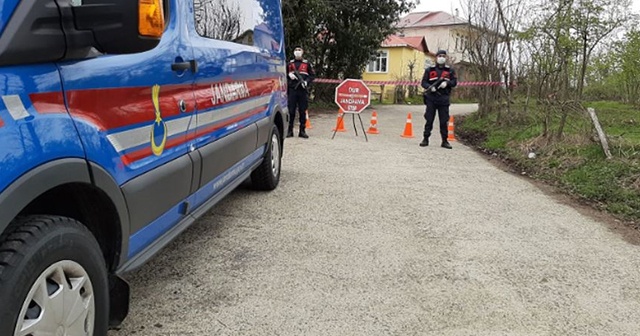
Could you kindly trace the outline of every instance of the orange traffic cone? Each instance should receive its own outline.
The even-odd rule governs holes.
[[[342,132],[346,132],[346,130],[344,126],[344,114],[341,109],[339,112],[336,127],[331,131]]]
[[[411,113],[408,113],[408,114],[405,127],[404,132],[402,135],[402,137],[407,138],[414,138],[413,132],[412,121],[412,117]]]
[[[310,124],[310,119],[308,113],[308,109],[306,112],[305,110],[306,118],[305,129],[312,129],[311,122]]]
[[[452,116],[451,115],[448,124],[448,136],[447,140],[450,142],[451,141],[456,141],[454,131],[454,117]]]
[[[369,134],[379,134],[379,132],[377,128],[377,112],[374,110],[372,114],[370,127],[368,131],[366,132]]]

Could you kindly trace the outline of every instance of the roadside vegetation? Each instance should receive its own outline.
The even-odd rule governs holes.
[[[576,197],[623,220],[640,223],[640,61],[640,33],[637,29],[637,17],[631,12],[631,1],[595,0],[566,1],[540,0],[531,3],[512,0],[466,1],[467,19],[489,31],[496,31],[500,34],[479,34],[469,44],[469,55],[478,66],[476,73],[479,79],[502,78],[505,86],[478,90],[475,95],[480,103],[480,111],[457,121],[456,133],[461,140],[494,157],[500,158],[516,171],[555,186]],[[589,107],[593,109],[603,130],[610,157],[596,131],[596,124],[588,112]]]
[[[498,113],[493,112],[481,117],[477,114],[460,119],[457,123],[456,134],[459,139],[489,155],[500,159],[507,164],[516,172],[551,184],[601,210],[605,210],[623,220],[640,223],[640,110],[632,106],[614,102],[593,102],[585,105],[595,108],[603,128],[608,137],[612,159],[607,159],[592,127],[590,118],[584,114],[577,111],[566,119],[567,126],[561,141],[552,140],[542,135],[544,131],[540,121],[546,116],[537,108],[530,109],[527,114],[515,113],[512,117],[503,119],[501,123],[497,122]],[[523,106],[515,104],[512,111],[522,111]],[[554,120],[550,126],[557,128],[561,120]]]
[[[631,0],[461,0],[462,6],[460,14],[470,24],[462,45],[467,58],[467,81],[502,82],[502,86],[474,87],[458,87],[452,103],[479,102],[479,112],[456,121],[457,138],[501,159],[519,172],[553,185],[595,206],[623,219],[640,223],[640,60],[640,33],[637,16],[631,9]],[[284,13],[297,13],[302,8],[308,9],[309,16],[286,15],[285,28],[288,48],[300,43],[308,46],[308,55],[317,66],[319,77],[336,79],[359,78],[370,57],[387,35],[398,32],[393,23],[416,6],[416,0],[383,0],[372,3],[364,0],[345,1],[328,6],[328,0],[312,2],[317,7],[307,8],[303,0],[286,0],[283,4]],[[332,96],[336,85],[315,85],[312,107],[314,111],[337,112]],[[588,112],[589,107],[594,109],[609,147],[609,158],[596,131],[596,124]],[[401,103],[423,106],[419,92]],[[389,14],[384,21],[379,21],[380,13]]]

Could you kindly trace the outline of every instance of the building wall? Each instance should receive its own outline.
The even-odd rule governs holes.
[[[468,39],[468,32],[464,26],[435,26],[433,27],[405,28],[404,27],[403,32],[406,36],[424,36],[430,51],[434,53],[441,49],[446,50],[454,64],[461,61],[469,62],[469,58],[464,52],[464,39]]]
[[[410,80],[410,75],[409,64],[415,60],[415,65],[413,71],[413,81],[420,81],[424,72],[426,61],[428,59],[430,64],[434,62],[433,56],[425,54],[412,48],[406,47],[395,47],[391,48],[382,48],[379,50],[384,50],[388,52],[387,73],[369,73],[366,68],[362,76],[365,81],[387,81]],[[392,100],[395,89],[395,85],[384,85],[383,99],[387,100]],[[377,85],[373,85],[369,87],[375,94],[375,98],[378,98],[383,88]]]

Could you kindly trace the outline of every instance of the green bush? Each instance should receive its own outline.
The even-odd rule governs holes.
[[[456,131],[461,140],[489,151],[498,152],[512,165],[524,170],[530,175],[561,187],[568,192],[597,204],[602,209],[626,219],[640,220],[640,126],[640,112],[634,107],[616,102],[596,101],[587,105],[596,109],[599,118],[609,138],[614,159],[607,160],[600,145],[584,135],[585,130],[591,131],[593,127],[586,115],[574,114],[569,119],[564,138],[542,138],[542,114],[536,110],[535,105],[531,105],[526,117],[512,118],[510,122],[497,123],[497,113],[492,113],[482,118],[477,113],[458,119]],[[528,148],[533,148],[537,155],[535,161],[526,157]],[[552,127],[556,127],[559,118],[552,123]],[[514,108],[518,114],[518,104]]]

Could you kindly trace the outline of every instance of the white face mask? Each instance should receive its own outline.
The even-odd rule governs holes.
[[[438,57],[437,59],[437,63],[440,65],[444,65],[446,62],[446,58],[444,57]]]
[[[297,59],[298,58],[302,57],[303,53],[303,51],[297,50],[295,52],[294,50],[294,55]]]

